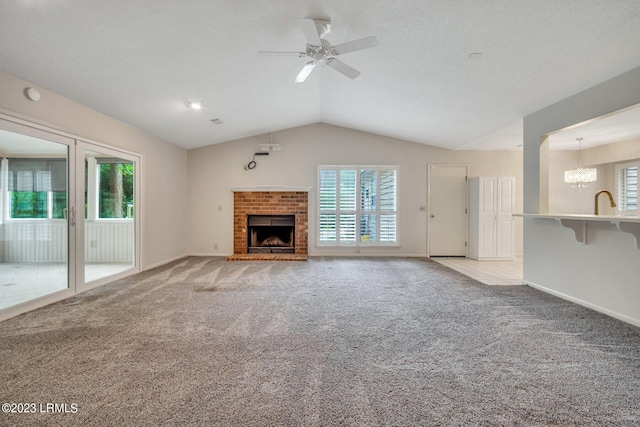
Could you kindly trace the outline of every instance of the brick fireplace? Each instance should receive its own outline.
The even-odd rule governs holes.
[[[249,253],[248,249],[251,238],[248,219],[257,217],[263,219],[272,216],[287,216],[293,219],[293,250],[287,250],[295,257],[306,257],[308,253],[308,189],[304,187],[304,191],[284,191],[277,191],[233,188],[234,194],[234,255],[229,259],[288,259],[282,255],[283,251],[256,251],[260,253]]]

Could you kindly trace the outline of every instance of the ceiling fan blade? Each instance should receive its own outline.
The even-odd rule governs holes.
[[[332,47],[332,51],[335,55],[339,55],[355,51],[369,48],[377,46],[378,44],[377,38],[374,36],[370,36],[336,45]]]
[[[308,43],[313,46],[321,46],[320,36],[317,29],[315,21],[311,19],[298,19],[299,25],[303,32]]]
[[[274,51],[258,51],[258,55],[265,56],[269,55],[290,56],[294,56],[302,57],[306,56],[306,53],[302,52],[298,52]]]
[[[316,61],[309,61],[303,68],[298,75],[295,80],[295,82],[304,82],[311,72],[312,72],[316,65]]]
[[[330,58],[326,60],[326,64],[330,67],[334,69],[344,75],[352,79],[354,79],[360,75],[359,71],[341,61],[335,58]]]

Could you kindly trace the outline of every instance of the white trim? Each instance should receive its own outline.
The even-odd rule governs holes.
[[[302,186],[282,186],[272,185],[268,186],[238,186],[230,187],[231,192],[309,192],[312,187]]]
[[[523,279],[523,284],[539,290],[546,293],[553,295],[562,299],[582,306],[607,315],[635,326],[640,327],[640,319],[636,319],[614,311],[595,304],[590,303],[588,302],[554,290]]]
[[[0,310],[0,321],[3,321],[48,305],[64,300],[77,294],[72,288],[68,287],[58,291],[33,299],[1,309]]]
[[[140,156],[140,154],[122,148],[109,145],[61,130],[54,125],[43,121],[34,117],[24,115],[20,115],[22,118],[12,115],[17,113],[6,114],[6,110],[0,109],[0,118],[13,123],[31,128],[36,130],[43,131],[47,133],[88,143],[135,156]]]
[[[224,254],[218,253],[190,253],[185,256],[187,257],[207,257],[222,258],[226,258],[235,254],[231,253],[222,253]]]
[[[423,254],[401,254],[379,253],[330,253],[324,254],[309,254],[308,257],[311,258],[337,257],[344,258],[416,258],[429,259]]]
[[[160,261],[149,266],[145,266],[141,271],[147,271],[170,263],[178,260],[186,258],[190,256],[201,256],[199,255],[195,255],[183,254],[185,255],[180,255],[166,260]]]

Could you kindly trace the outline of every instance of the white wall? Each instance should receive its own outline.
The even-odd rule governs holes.
[[[555,220],[527,218],[524,223],[524,280],[532,285],[549,292],[617,317],[640,326],[640,287],[637,282],[640,275],[640,253],[630,235],[617,231],[614,225],[607,223],[588,223],[587,245],[576,243],[572,231],[561,227]],[[546,202],[540,199],[540,194],[545,194],[545,189],[541,189],[540,165],[546,161],[540,157],[540,143],[542,135],[626,108],[640,103],[640,92],[631,88],[640,88],[640,68],[636,68],[615,78],[566,99],[525,117],[524,122],[524,208],[526,213],[542,213]],[[584,159],[585,164],[595,163]]]
[[[142,199],[143,215],[141,219],[142,227],[142,255],[141,265],[143,269],[184,255],[186,251],[187,224],[185,220],[187,201],[187,152],[183,149],[154,137],[134,127],[42,88],[38,88],[42,95],[40,102],[29,101],[23,94],[24,89],[35,85],[0,71],[0,112],[12,116],[142,155],[143,191]]]
[[[360,255],[426,256],[427,234],[427,214],[419,209],[427,204],[427,163],[458,163],[470,165],[470,176],[490,175],[516,176],[518,190],[522,187],[522,153],[517,151],[454,151],[320,123],[309,125],[273,133],[273,142],[282,145],[282,152],[273,152],[268,157],[256,157],[257,167],[249,172],[242,167],[252,159],[253,152],[259,151],[258,144],[271,142],[268,134],[201,148],[189,151],[189,229],[188,252],[192,254],[210,254],[227,255],[233,253],[233,199],[230,186],[276,185],[312,187],[310,198],[309,255],[355,254],[355,248],[321,248],[316,246],[316,193],[317,165],[386,164],[399,166],[399,248],[360,248]],[[516,249],[521,254],[521,224],[518,219]],[[516,212],[522,212],[522,192],[518,191]]]

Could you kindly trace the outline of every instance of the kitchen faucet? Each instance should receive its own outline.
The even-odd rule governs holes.
[[[594,215],[599,215],[599,210],[598,201],[599,195],[603,193],[607,194],[608,198],[609,198],[610,204],[611,207],[615,207],[617,206],[613,199],[612,195],[609,191],[605,190],[600,190],[602,191],[597,192],[595,196],[595,204]]]

